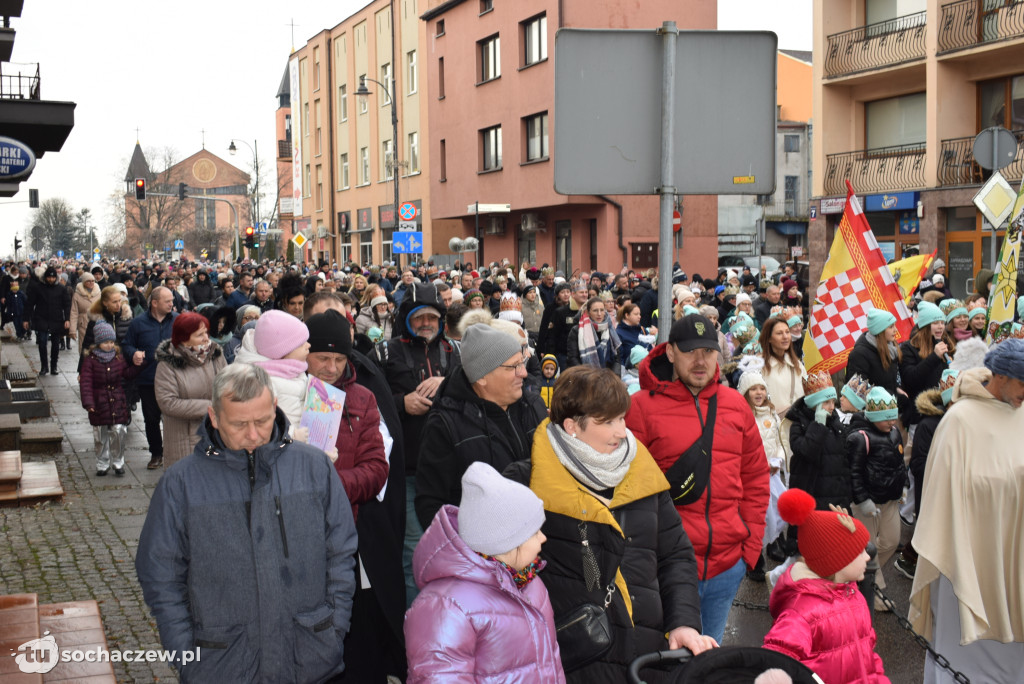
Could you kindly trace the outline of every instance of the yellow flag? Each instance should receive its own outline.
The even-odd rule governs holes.
[[[909,302],[932,262],[937,254],[937,250],[931,254],[919,255],[896,261],[888,265],[890,271],[900,290],[905,302]]]

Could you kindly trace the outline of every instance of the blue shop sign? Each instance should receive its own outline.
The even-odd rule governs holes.
[[[17,179],[30,174],[34,167],[36,160],[34,153],[28,145],[12,138],[0,137],[0,181]]]
[[[864,205],[865,211],[872,212],[916,209],[919,198],[919,192],[899,192],[893,193],[870,195],[866,196]]]

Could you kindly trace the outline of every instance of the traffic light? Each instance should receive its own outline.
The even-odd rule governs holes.
[[[178,200],[182,200],[186,199],[186,194],[187,186],[185,182],[180,182],[178,186]]]
[[[22,246],[22,242],[19,238],[15,237],[14,240],[14,250],[16,255],[18,251]]]
[[[29,204],[30,208],[39,208],[39,193],[38,189],[29,189]]]
[[[254,247],[254,226],[247,226],[245,229],[245,245],[248,249]]]
[[[135,184],[135,196],[138,201],[144,201],[146,198],[146,180],[143,178],[136,178],[134,182]]]

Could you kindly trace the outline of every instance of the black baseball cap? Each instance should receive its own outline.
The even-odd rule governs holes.
[[[686,352],[699,348],[713,349],[721,352],[716,328],[709,319],[700,314],[689,314],[675,322],[670,330],[669,343],[675,344],[679,351]]]

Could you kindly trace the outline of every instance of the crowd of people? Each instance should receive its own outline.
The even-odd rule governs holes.
[[[165,469],[152,500],[135,562],[140,582],[166,649],[202,648],[202,660],[178,664],[183,681],[622,682],[629,663],[642,654],[684,647],[698,656],[719,646],[734,598],[743,580],[771,583],[773,626],[762,645],[836,682],[888,682],[871,627],[871,611],[889,611],[886,601],[858,590],[873,546],[878,588],[895,572],[915,580],[911,619],[962,670],[995,682],[1024,656],[1023,568],[1009,511],[1024,514],[1024,465],[1009,446],[1024,399],[1024,341],[1013,338],[989,348],[984,339],[991,271],[976,278],[978,292],[957,300],[947,289],[941,260],[910,300],[916,315],[913,336],[897,345],[896,317],[873,308],[843,372],[835,378],[802,365],[809,297],[793,263],[774,274],[722,269],[715,278],[639,271],[572,273],[505,261],[477,269],[472,264],[363,267],[354,264],[196,263],[8,264],[0,284],[3,319],[25,343],[35,336],[41,373],[57,374],[59,352],[77,347],[82,404],[97,432],[96,476],[124,476],[126,429],[140,404],[152,470]],[[310,377],[344,391],[341,427],[334,448],[316,449],[300,421]],[[644,669],[645,681],[673,681],[670,664]],[[968,457],[975,442],[996,460],[985,466]],[[949,532],[973,537],[969,552],[960,554]],[[903,523],[917,525],[913,543],[899,548]],[[659,289],[671,288],[672,311],[658,311]]]

